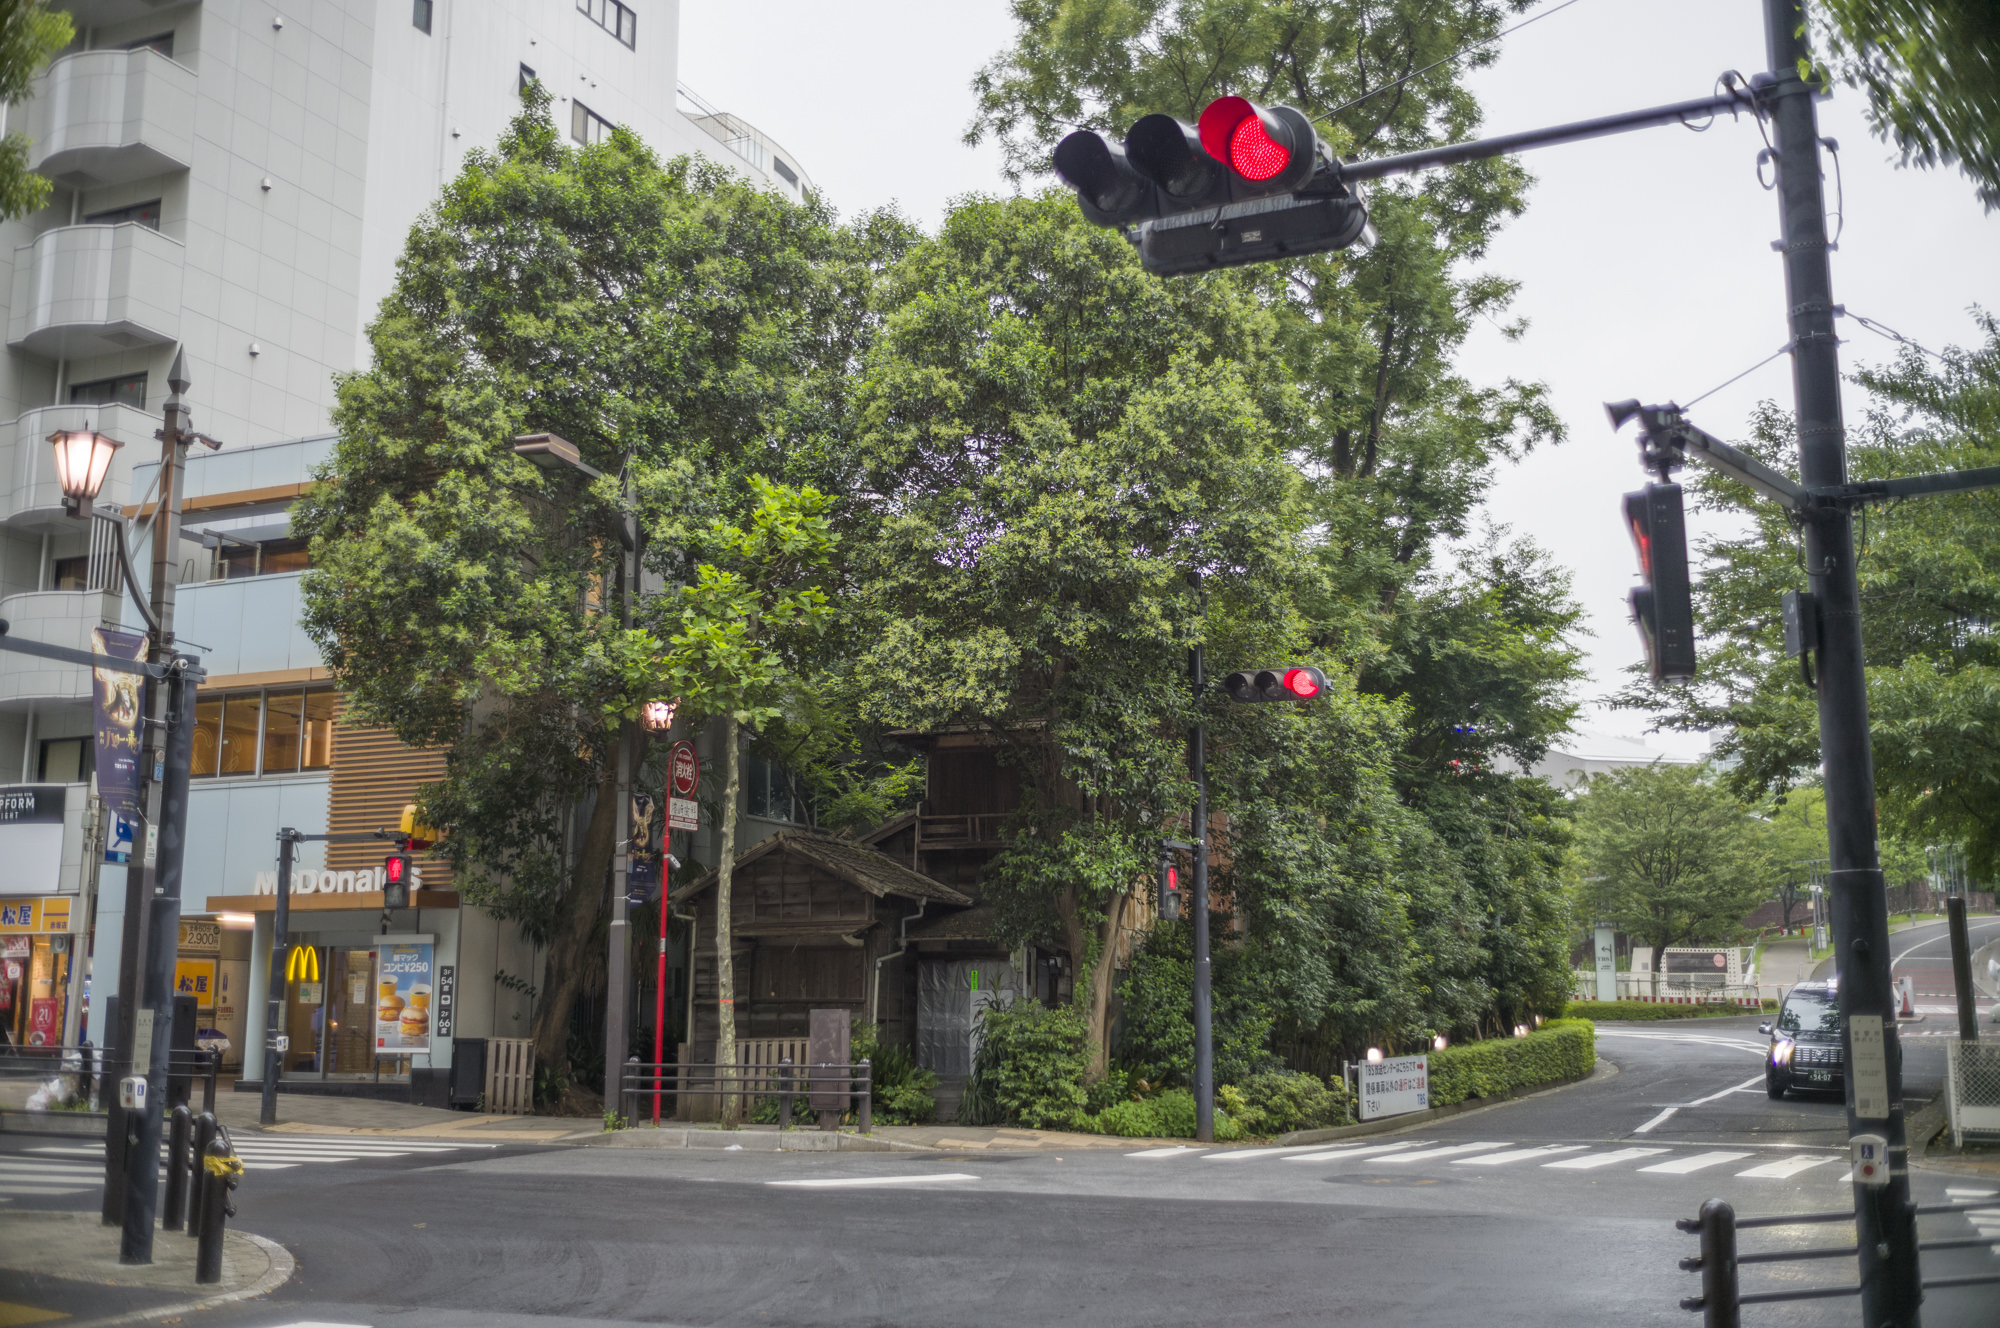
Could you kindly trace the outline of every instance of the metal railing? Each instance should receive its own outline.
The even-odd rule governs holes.
[[[1738,1273],[1742,1265],[1859,1257],[1857,1247],[1851,1244],[1798,1250],[1780,1250],[1738,1254],[1736,1233],[1748,1229],[1855,1221],[1853,1210],[1737,1219],[1732,1206],[1719,1198],[1705,1201],[1697,1218],[1677,1220],[1677,1229],[1699,1235],[1700,1254],[1678,1261],[1681,1270],[1701,1273],[1702,1294],[1680,1300],[1681,1309],[1702,1313],[1704,1328],[1740,1328],[1742,1306],[1858,1295],[1860,1284],[1741,1292]],[[2000,1203],[1965,1203],[1915,1206],[1916,1216],[1976,1212],[2000,1212]],[[2000,1283],[2000,1272],[1986,1274],[1928,1279],[1921,1283],[1926,1290]],[[1978,1237],[1918,1242],[1917,1249],[1924,1252],[1992,1246],[1992,1236]]]
[[[627,1061],[622,1099],[627,1119],[637,1119],[640,1100],[650,1100],[657,1107],[663,1098],[677,1095],[731,1097],[778,1097],[780,1130],[791,1128],[793,1097],[805,1095],[810,1110],[845,1112],[851,1104],[856,1112],[861,1133],[872,1133],[872,1069],[867,1057],[853,1064],[822,1063],[796,1065],[787,1057],[774,1066],[722,1066],[692,1062],[646,1063]]]
[[[67,1083],[72,1101],[86,1104],[85,1108],[66,1107],[63,1114],[101,1114],[105,1069],[109,1057],[104,1049],[87,1042],[73,1046],[61,1045],[0,1048],[0,1081],[59,1079]],[[167,1109],[191,1103],[194,1084],[200,1083],[204,1111],[214,1111],[221,1060],[220,1050],[170,1049],[167,1060]]]

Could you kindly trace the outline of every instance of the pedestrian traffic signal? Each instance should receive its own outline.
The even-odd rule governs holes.
[[[411,856],[406,853],[397,853],[386,857],[383,872],[385,909],[402,909],[410,906],[410,891],[413,872]]]
[[[1172,921],[1179,919],[1180,901],[1178,872],[1169,855],[1162,853],[1158,898],[1158,913],[1161,920]]]
[[[1188,273],[1344,248],[1361,239],[1368,225],[1367,209],[1357,183],[1342,182],[1339,165],[1302,112],[1283,106],[1266,108],[1232,95],[1209,104],[1195,126],[1160,113],[1140,118],[1121,142],[1093,129],[1071,133],[1058,144],[1053,159],[1059,176],[1077,192],[1081,211],[1095,224],[1123,229],[1138,249],[1145,269],[1161,276]]]
[[[1290,668],[1232,672],[1225,677],[1223,687],[1231,700],[1246,703],[1314,699],[1324,691],[1326,680],[1323,671],[1312,667]]]
[[[1695,633],[1681,486],[1670,483],[1656,483],[1623,497],[1627,526],[1638,549],[1644,585],[1631,589],[1629,600],[1648,657],[1650,674],[1655,681],[1686,681],[1696,673]]]

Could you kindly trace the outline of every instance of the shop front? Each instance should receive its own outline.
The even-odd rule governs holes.
[[[76,949],[72,928],[75,900],[70,897],[0,898],[0,1042],[13,1047],[60,1047]]]

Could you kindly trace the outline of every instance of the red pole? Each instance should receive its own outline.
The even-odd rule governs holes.
[[[661,878],[659,942],[657,966],[654,1052],[655,1056],[652,1123],[657,1127],[660,1113],[660,1079],[664,1045],[664,1016],[666,1000],[667,958],[667,929],[669,906],[669,889],[672,858],[670,853],[671,829],[663,829],[660,863]]]

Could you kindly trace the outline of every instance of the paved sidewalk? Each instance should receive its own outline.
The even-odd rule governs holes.
[[[553,1143],[574,1135],[601,1133],[601,1122],[584,1118],[477,1114],[362,1098],[277,1093],[277,1126],[260,1127],[261,1096],[255,1092],[218,1092],[216,1118],[233,1132],[381,1135],[417,1137],[475,1137],[483,1141]]]
[[[197,1242],[183,1232],[156,1232],[151,1265],[129,1266],[119,1263],[120,1229],[103,1225],[97,1213],[0,1211],[0,1269],[8,1292],[0,1304],[0,1325],[59,1321],[105,1324],[187,1312],[275,1291],[295,1270],[291,1256],[278,1244],[232,1228],[225,1231],[220,1282],[205,1287],[194,1280]]]
[[[1133,1150],[1173,1144],[1194,1145],[1191,1139],[1146,1139],[1002,1127],[980,1127],[948,1123],[944,1124],[876,1127],[875,1137],[900,1143],[946,1151],[1042,1151]]]

